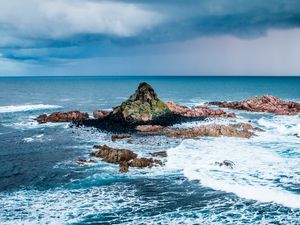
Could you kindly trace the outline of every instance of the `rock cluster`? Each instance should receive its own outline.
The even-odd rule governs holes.
[[[250,124],[238,123],[240,124],[221,125],[217,124],[212,124],[204,126],[196,127],[188,129],[187,128],[172,130],[168,130],[166,134],[168,137],[183,138],[197,138],[207,136],[214,137],[223,136],[234,137],[249,138],[253,135],[253,131],[257,128],[253,128]]]
[[[55,112],[47,116],[47,114],[43,114],[36,118],[37,122],[41,124],[44,123],[50,122],[54,123],[59,122],[71,122],[76,121],[87,120],[89,117],[88,113],[82,113],[79,111],[71,111],[69,112]]]
[[[223,108],[227,108],[234,109],[250,111],[255,112],[266,112],[281,115],[295,115],[300,113],[300,103],[289,101],[285,101],[273,96],[260,96],[262,97],[258,97],[247,99],[247,100],[231,102],[210,102],[211,105],[216,105]]]
[[[157,97],[157,95],[153,89],[150,85],[144,82],[140,84],[134,94],[130,96],[128,100],[124,101],[120,106],[115,107],[113,111],[110,116],[117,117],[115,118],[123,119],[128,122],[132,123],[144,121],[149,121],[154,119],[171,111],[169,110],[167,105]]]
[[[93,147],[97,149],[97,151],[91,153],[91,156],[96,157],[102,158],[103,160],[104,161],[110,163],[119,164],[120,168],[120,172],[127,172],[129,167],[136,167],[140,168],[151,167],[155,165],[162,165],[162,162],[159,160],[151,158],[139,158],[137,154],[136,154],[130,150],[126,149],[122,149],[112,148],[105,145],[97,145]]]
[[[171,102],[167,102],[166,104],[171,111],[171,112],[187,117],[235,117],[235,114],[233,113],[227,113],[220,109],[215,109],[217,110],[212,109],[207,106],[199,106],[192,108],[186,106],[180,105],[174,102],[170,101]]]

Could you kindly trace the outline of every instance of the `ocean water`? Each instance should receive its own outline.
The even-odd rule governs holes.
[[[173,100],[179,103],[193,106],[216,100],[239,100],[260,95],[268,94],[300,102],[300,78],[283,77],[111,77],[28,77],[24,78],[0,78],[0,224],[252,224],[300,224],[300,116],[276,116],[265,113],[249,113],[236,110],[237,118],[231,120],[217,119],[181,124],[176,127],[190,127],[210,123],[251,122],[265,131],[250,139],[220,137],[216,138],[202,138],[198,140],[177,140],[156,136],[147,137],[133,136],[133,144],[129,144],[124,140],[112,142],[109,134],[92,129],[72,127],[65,123],[38,125],[33,119],[41,114],[56,111],[79,110],[91,113],[96,109],[108,109],[120,103],[133,93],[141,81],[150,82],[162,100]],[[132,169],[126,174],[119,174],[118,166],[99,161],[94,164],[80,165],[75,162],[80,158],[88,158],[94,144],[105,144],[115,147],[128,148],[143,156],[149,156],[149,152],[167,150],[168,156],[165,166],[148,169]],[[215,166],[214,161],[232,160],[236,166],[232,169]]]

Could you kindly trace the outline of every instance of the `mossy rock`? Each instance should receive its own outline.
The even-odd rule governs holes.
[[[143,82],[139,86],[133,95],[130,96],[128,100],[124,101],[121,105],[114,108],[113,113],[114,115],[118,115],[127,121],[130,122],[147,121],[152,120],[159,116],[163,115],[170,112],[170,111],[166,104],[158,98],[153,88],[147,83]]]

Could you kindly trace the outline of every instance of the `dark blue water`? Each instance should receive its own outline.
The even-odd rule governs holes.
[[[239,100],[255,96],[268,94],[277,96],[284,99],[300,101],[300,78],[286,77],[143,77],[22,77],[18,78],[0,78],[0,223],[17,224],[31,223],[36,224],[102,224],[232,224],[300,224],[300,173],[295,169],[300,167],[300,142],[294,134],[300,134],[299,116],[286,117],[238,112],[238,121],[251,121],[267,131],[248,141],[217,138],[190,142],[159,137],[134,137],[132,145],[123,140],[112,144],[110,134],[89,129],[71,127],[67,124],[54,124],[38,125],[33,119],[41,114],[56,111],[79,110],[91,113],[96,109],[108,109],[120,103],[133,93],[140,82],[145,81],[151,84],[162,100],[170,100],[189,105],[196,105],[215,100]],[[88,158],[94,144],[107,144],[111,146],[128,148],[147,157],[149,152],[167,150],[170,156],[166,167],[141,170],[133,169],[127,174],[118,174],[118,166],[105,163],[100,161],[90,165],[80,165],[75,162],[80,158]],[[218,171],[206,163],[222,157],[232,157],[239,166],[235,171]]]

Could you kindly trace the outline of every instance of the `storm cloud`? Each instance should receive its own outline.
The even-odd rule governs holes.
[[[10,62],[48,65],[61,65],[71,60],[86,59],[100,57],[124,57],[151,56],[169,54],[173,54],[173,50],[165,46],[172,43],[178,43],[178,47],[182,43],[202,38],[220,39],[227,36],[246,41],[253,41],[257,39],[267,37],[269,32],[276,30],[287,33],[300,27],[300,0],[294,0],[194,0],[166,0],[162,1],[154,0],[149,1],[143,0],[120,0],[116,1],[88,0],[29,0],[25,1],[11,0],[0,0],[0,51],[1,55],[0,62]],[[165,50],[161,54],[161,49]]]

